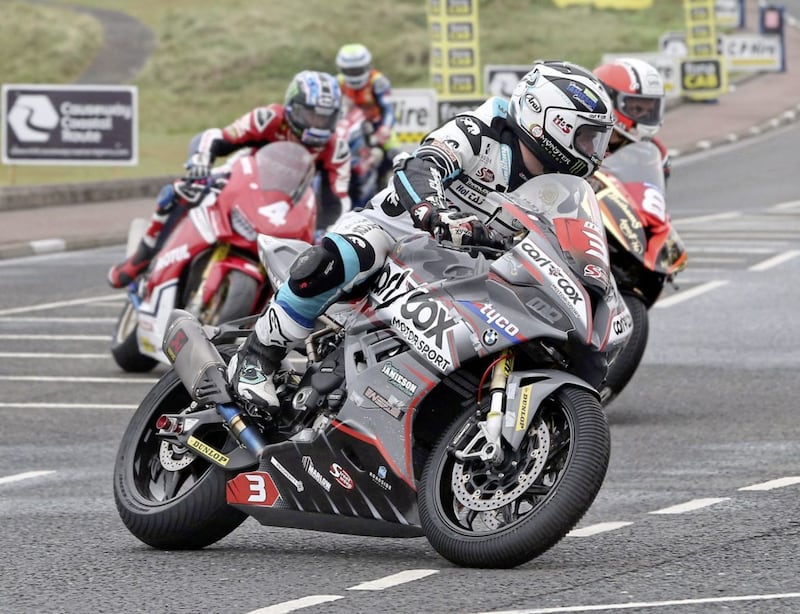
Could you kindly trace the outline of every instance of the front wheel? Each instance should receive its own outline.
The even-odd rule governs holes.
[[[114,334],[112,338],[111,353],[118,366],[127,372],[137,373],[150,371],[158,364],[157,360],[140,352],[137,337],[138,323],[137,312],[130,300],[125,305],[118,319]]]
[[[234,476],[225,472],[188,449],[163,440],[156,436],[156,420],[162,413],[179,413],[190,406],[191,398],[174,371],[170,370],[159,381],[143,400],[130,422],[119,447],[114,469],[114,497],[120,517],[130,532],[141,541],[155,548],[170,550],[203,548],[225,537],[245,520],[246,515],[226,503],[226,481]],[[203,440],[223,452],[229,452],[236,445],[220,424],[208,427],[212,431],[203,433]]]
[[[631,335],[626,344],[609,367],[607,377],[601,393],[604,407],[606,406],[619,395],[631,380],[641,361],[645,351],[649,334],[649,321],[648,310],[643,300],[634,294],[624,292],[623,297],[630,313],[632,318],[632,328]]]
[[[482,418],[468,412],[457,418],[436,446],[426,462],[419,488],[419,511],[422,528],[431,545],[445,558],[456,564],[469,567],[508,568],[523,564],[549,549],[573,528],[591,505],[604,480],[610,456],[610,433],[599,400],[587,390],[567,385],[557,390],[540,405],[525,438],[515,451],[503,440],[504,459],[497,465],[473,457],[460,462],[454,453],[459,450],[480,448],[485,441],[478,426]]]

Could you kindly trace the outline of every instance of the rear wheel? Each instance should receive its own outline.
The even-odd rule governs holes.
[[[147,372],[151,370],[158,364],[157,360],[140,352],[137,339],[138,321],[136,310],[131,302],[127,301],[119,317],[112,340],[111,351],[112,356],[119,367],[128,372]]]
[[[474,457],[461,461],[455,455],[455,450],[474,451],[486,443],[474,414],[468,412],[456,419],[428,457],[421,479],[419,494],[419,508],[421,524],[427,538],[441,555],[456,564],[469,567],[508,568],[523,564],[550,548],[571,530],[589,508],[604,480],[610,453],[610,436],[605,416],[595,396],[585,389],[568,386],[559,389],[544,401],[518,449],[514,450],[503,440],[504,459],[498,466]]]
[[[647,307],[642,299],[632,293],[623,293],[624,299],[632,318],[632,329],[630,338],[622,350],[610,366],[601,396],[603,400],[603,406],[607,405],[618,396],[631,380],[641,361],[645,351],[649,334],[649,319]]]
[[[129,423],[119,448],[114,469],[114,497],[119,514],[124,524],[135,537],[152,547],[166,550],[203,548],[225,537],[245,520],[246,515],[226,503],[226,482],[236,474],[226,472],[185,448],[163,440],[156,436],[156,420],[162,413],[179,413],[190,406],[191,398],[174,371],[170,370],[159,381],[144,399]],[[223,452],[228,452],[236,446],[220,423],[214,430],[202,434],[202,440]]]

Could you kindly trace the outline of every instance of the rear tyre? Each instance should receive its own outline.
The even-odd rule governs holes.
[[[610,435],[604,413],[596,397],[586,389],[566,386],[556,391],[541,404],[524,440],[515,452],[503,439],[504,460],[497,467],[474,456],[462,461],[453,454],[457,450],[475,451],[485,443],[474,413],[465,413],[457,418],[434,448],[427,461],[421,479],[418,498],[421,526],[432,546],[445,558],[456,564],[469,567],[508,568],[523,564],[549,549],[571,530],[591,505],[604,480],[610,453]]]
[[[191,398],[174,371],[170,370],[159,381],[144,399],[132,418],[120,444],[114,468],[114,497],[120,517],[130,532],[142,542],[155,548],[167,550],[199,549],[214,543],[229,534],[245,520],[247,515],[226,504],[226,482],[236,473],[226,472],[185,448],[164,441],[156,437],[155,421],[162,413],[179,413],[190,405]],[[203,432],[203,440],[223,452],[228,452],[236,445],[220,424],[217,431]]]
[[[605,407],[618,396],[631,380],[641,361],[645,351],[649,334],[649,319],[647,307],[642,299],[632,293],[623,293],[623,297],[632,317],[632,330],[630,338],[609,368],[607,377],[601,395]]]
[[[137,339],[138,321],[136,311],[132,303],[127,301],[118,319],[112,340],[111,351],[112,356],[119,367],[128,372],[147,372],[153,369],[159,362],[155,359],[140,353]]]

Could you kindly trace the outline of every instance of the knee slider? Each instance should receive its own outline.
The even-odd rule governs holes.
[[[291,266],[289,279],[287,282],[292,291],[299,297],[312,297],[335,288],[344,281],[344,265],[336,245],[329,239],[325,238],[320,245],[313,246],[300,255]]]

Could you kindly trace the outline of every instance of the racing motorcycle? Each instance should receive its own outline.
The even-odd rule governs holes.
[[[311,184],[314,173],[313,159],[304,147],[290,142],[276,142],[236,157],[206,183],[197,206],[191,208],[171,233],[148,269],[128,287],[128,299],[118,320],[112,340],[111,353],[117,364],[127,372],[144,372],[168,361],[161,348],[168,318],[173,308],[184,308],[204,323],[213,324],[259,313],[268,300],[271,290],[259,259],[257,237],[259,233],[275,236],[313,241],[317,213],[316,200]],[[138,237],[129,237],[129,247],[138,243]]]
[[[358,297],[332,306],[319,320],[300,352],[291,352],[274,376],[281,403],[279,411],[264,411],[231,394],[225,367],[255,318],[214,326],[202,325],[187,311],[174,310],[163,345],[173,366],[144,398],[123,435],[114,467],[114,495],[120,517],[129,531],[146,545],[165,550],[203,548],[226,536],[249,516],[266,525],[373,536],[400,537],[425,536],[436,551],[456,565],[505,568],[523,564],[552,547],[573,528],[592,503],[603,482],[609,460],[610,433],[596,390],[606,374],[606,365],[626,342],[627,310],[614,285],[597,201],[588,183],[574,176],[546,174],[507,194],[490,193],[485,204],[495,210],[490,225],[510,242],[507,248],[455,246],[419,232],[398,242],[381,271]],[[278,285],[304,243],[259,237],[261,254],[272,282]]]
[[[629,143],[604,159],[601,169],[594,174],[593,178],[609,246],[612,273],[632,317],[632,330],[630,340],[610,367],[607,379],[601,390],[604,405],[608,405],[631,380],[643,357],[649,333],[649,310],[658,299],[667,283],[674,283],[674,276],[687,266],[687,255],[683,242],[672,225],[666,204],[666,193],[661,154],[656,145],[649,141]]]

